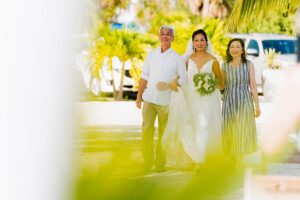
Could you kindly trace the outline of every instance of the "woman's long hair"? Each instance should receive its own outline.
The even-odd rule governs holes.
[[[233,60],[233,58],[230,54],[229,49],[230,51],[230,47],[232,43],[232,42],[237,41],[241,44],[242,50],[241,58],[242,62],[242,63],[246,63],[247,62],[245,50],[245,45],[243,40],[239,38],[233,38],[235,39],[231,39],[228,44],[227,47],[226,54],[226,58],[225,58],[227,63],[228,63]]]

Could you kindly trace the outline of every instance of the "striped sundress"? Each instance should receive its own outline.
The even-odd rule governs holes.
[[[224,150],[227,154],[234,155],[239,155],[239,156],[251,153],[257,151],[257,140],[254,108],[253,101],[250,89],[249,78],[249,60],[245,63],[241,63],[238,67],[233,67],[228,63],[223,63],[222,70],[226,73],[226,78],[225,89],[223,99],[222,114],[223,118],[222,121],[222,134]]]

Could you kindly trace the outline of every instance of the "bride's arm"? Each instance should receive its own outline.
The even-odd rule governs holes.
[[[221,90],[224,89],[224,77],[222,72],[220,68],[219,62],[216,59],[213,63],[212,70],[217,80],[217,82],[216,87]]]

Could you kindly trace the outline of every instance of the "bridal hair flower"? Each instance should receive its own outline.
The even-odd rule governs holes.
[[[193,80],[195,87],[197,91],[200,95],[201,96],[209,95],[215,91],[216,81],[216,80],[212,73],[198,73],[193,76]]]

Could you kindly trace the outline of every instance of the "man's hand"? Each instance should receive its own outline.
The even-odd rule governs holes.
[[[139,109],[141,109],[142,103],[142,98],[139,94],[136,99],[136,107]]]
[[[157,89],[162,91],[163,90],[169,90],[171,86],[170,83],[164,82],[158,82],[156,86],[157,86]]]
[[[171,90],[176,91],[178,91],[178,86],[177,79],[174,79],[171,83]]]

